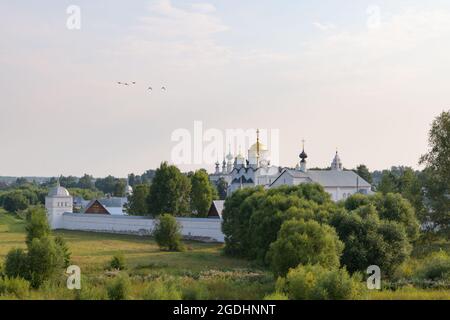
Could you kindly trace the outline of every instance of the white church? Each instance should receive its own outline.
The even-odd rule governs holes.
[[[285,168],[270,165],[270,154],[268,148],[259,141],[259,130],[257,130],[257,142],[249,148],[246,159],[240,152],[235,157],[230,153],[225,157],[222,163],[222,170],[220,170],[220,163],[217,161],[214,174],[210,175],[210,180],[216,182],[220,179],[224,179],[228,184],[227,194],[230,195],[235,191],[242,188],[261,186],[268,188],[273,188],[285,185],[293,186],[303,183],[317,183],[323,186],[326,192],[328,192],[334,201],[339,201],[345,199],[354,193],[371,194],[371,185],[353,171],[344,170],[341,160],[337,151],[333,159],[329,170],[308,170],[306,160],[308,156],[303,148],[299,156],[300,160],[295,169]]]

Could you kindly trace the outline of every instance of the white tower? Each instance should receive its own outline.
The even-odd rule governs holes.
[[[343,170],[343,166],[340,158],[338,154],[338,151],[336,151],[336,153],[331,165],[331,170],[340,171],[342,171]]]
[[[45,206],[47,211],[47,215],[48,219],[51,229],[59,229],[63,227],[63,214],[67,212],[72,214],[73,210],[73,199],[70,195],[67,189],[61,187],[59,181],[58,181],[56,186],[49,191],[48,195],[45,199]]]

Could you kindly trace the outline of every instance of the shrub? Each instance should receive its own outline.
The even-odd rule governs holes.
[[[107,284],[107,290],[108,298],[111,300],[127,300],[129,297],[130,290],[131,284],[129,277],[126,275],[121,274]]]
[[[153,233],[155,240],[159,246],[162,250],[177,251],[183,251],[183,246],[181,240],[181,233],[180,231],[181,227],[174,217],[169,214],[163,214],[156,220],[156,224]]]
[[[194,280],[190,278],[188,278],[183,281],[181,285],[181,289],[182,299],[185,300],[208,300],[209,296],[208,291],[206,287],[203,283]]]
[[[20,278],[13,278],[5,277],[4,279],[0,278],[0,295],[8,294],[12,294],[16,296],[18,299],[22,299],[26,297],[28,295],[29,291],[30,283],[24,279]]]
[[[62,257],[63,261],[63,266],[66,268],[70,266],[71,256],[71,252],[70,252],[65,240],[60,236],[56,236],[54,240],[56,245],[57,245],[59,252]]]
[[[18,190],[10,192],[3,196],[3,201],[2,205],[4,209],[12,213],[17,211],[24,210],[28,207],[29,203],[28,199],[27,199],[21,191]]]
[[[351,212],[340,212],[334,215],[331,221],[331,225],[334,226],[340,239],[344,242],[345,246],[341,259],[341,263],[351,272],[359,271],[364,272],[371,265],[378,265],[381,269],[383,276],[391,276],[397,267],[409,257],[411,250],[406,231],[404,226],[393,221],[386,221],[380,220],[376,214],[372,212],[374,206],[361,207]]]
[[[277,292],[264,296],[264,300],[270,300],[274,301],[279,300],[287,300],[289,299],[288,296],[283,293]]]
[[[432,254],[426,258],[424,264],[416,271],[415,276],[419,279],[427,281],[439,282],[443,282],[450,286],[450,256],[443,251],[439,251]]]
[[[30,280],[33,288],[37,288],[45,281],[54,278],[57,274],[59,270],[63,268],[64,264],[64,259],[58,247],[52,238],[46,237],[40,238],[42,239],[35,238],[28,247],[28,259],[30,271]]]
[[[17,277],[28,278],[29,273],[28,260],[27,255],[23,249],[11,249],[6,256],[4,265],[4,269],[3,273],[8,277],[13,278]]]
[[[126,269],[126,263],[124,255],[121,253],[117,253],[119,254],[114,255],[111,260],[109,264],[111,269],[122,270]]]
[[[143,299],[148,300],[182,300],[182,293],[175,285],[165,281],[161,279],[157,279],[148,284],[144,291],[143,295]]]
[[[362,295],[362,286],[361,279],[358,275],[350,276],[346,269],[327,269],[319,265],[309,265],[303,266],[301,265],[296,268],[290,270],[285,278],[279,278],[277,282],[277,291],[285,293],[290,299],[299,300],[347,300],[360,298]]]
[[[285,275],[289,269],[295,267],[300,264],[319,264],[330,268],[339,267],[339,259],[343,249],[343,244],[338,238],[334,229],[327,225],[320,225],[317,221],[290,220],[283,223],[277,239],[270,247],[267,257],[273,272],[277,275]]]

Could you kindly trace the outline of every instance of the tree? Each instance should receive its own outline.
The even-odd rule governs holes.
[[[49,236],[51,232],[49,224],[47,218],[45,210],[41,208],[33,208],[29,210],[27,215],[26,236],[26,241],[27,245],[30,245],[33,239],[37,238],[41,238]]]
[[[426,194],[429,210],[427,223],[432,226],[432,229],[440,231],[447,234],[450,227],[450,110],[441,113],[432,123],[428,138],[429,146],[429,151],[420,158],[420,163],[426,166],[425,170],[426,174],[425,184]]]
[[[124,180],[120,179],[119,179],[115,182],[114,187],[113,196],[118,197],[124,197],[125,195],[126,182]]]
[[[209,176],[205,169],[200,169],[195,172],[191,177],[191,195],[190,193],[191,209],[200,217],[206,217],[209,209],[211,205],[215,191],[209,180]]]
[[[350,212],[339,212],[333,216],[330,222],[335,228],[339,237],[345,244],[344,250],[341,259],[341,263],[351,272],[359,271],[364,272],[371,265],[379,265],[383,274],[388,276],[392,274],[396,267],[406,260],[409,256],[412,248],[408,240],[408,237],[404,226],[398,222],[381,220],[373,205],[367,205],[359,208]]]
[[[17,190],[18,191],[14,191],[10,192],[3,196],[2,206],[3,206],[5,210],[12,213],[17,211],[24,210],[28,207],[29,203],[28,199],[24,196],[22,192]]]
[[[83,177],[80,178],[78,182],[77,187],[81,189],[89,189],[91,190],[95,189],[95,184],[94,186],[93,180],[94,180],[92,176],[87,174],[84,174]]]
[[[372,176],[369,170],[366,165],[362,164],[356,167],[355,173],[356,173],[362,178],[369,183],[372,184],[373,180]]]
[[[148,207],[151,214],[156,216],[165,213],[169,213],[173,215],[186,215],[189,210],[189,197],[191,188],[191,184],[189,178],[182,174],[176,166],[170,165],[166,162],[163,162],[157,170],[153,179],[147,201]]]
[[[26,252],[22,249],[11,249],[8,253],[5,258],[4,269],[4,274],[8,277],[13,278],[20,277],[27,278],[28,274],[28,260]]]
[[[398,192],[397,183],[397,179],[395,175],[390,171],[388,170],[383,170],[381,180],[377,187],[377,191],[378,191],[385,194],[388,193],[393,193]]]
[[[110,175],[104,178],[100,178],[95,181],[95,187],[98,189],[102,191],[106,194],[113,194],[115,190],[116,184],[117,179]]]
[[[127,213],[131,215],[148,215],[149,213],[147,202],[147,198],[149,194],[150,189],[148,185],[141,184],[135,186],[132,194],[128,198],[128,204]]]
[[[181,227],[174,217],[169,214],[163,214],[156,220],[155,225],[153,232],[153,235],[160,248],[163,250],[176,251],[182,251],[183,247],[181,240]]]
[[[293,220],[283,222],[277,240],[271,244],[267,254],[267,258],[273,272],[279,276],[284,276],[290,269],[302,264],[319,264],[325,267],[330,268],[339,267],[340,260],[344,245],[339,239],[334,229],[327,225],[322,225],[315,221]]]
[[[217,191],[219,198],[219,199],[224,200],[227,196],[228,184],[224,178],[220,178],[217,182],[216,185]]]

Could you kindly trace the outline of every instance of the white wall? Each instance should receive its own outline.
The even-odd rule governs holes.
[[[150,235],[153,229],[155,220],[147,217],[127,216],[117,216],[96,214],[63,213],[60,229],[86,231],[145,235]],[[195,218],[176,218],[182,228],[181,233],[187,238],[206,241],[224,242],[224,235],[221,230],[221,219]]]

